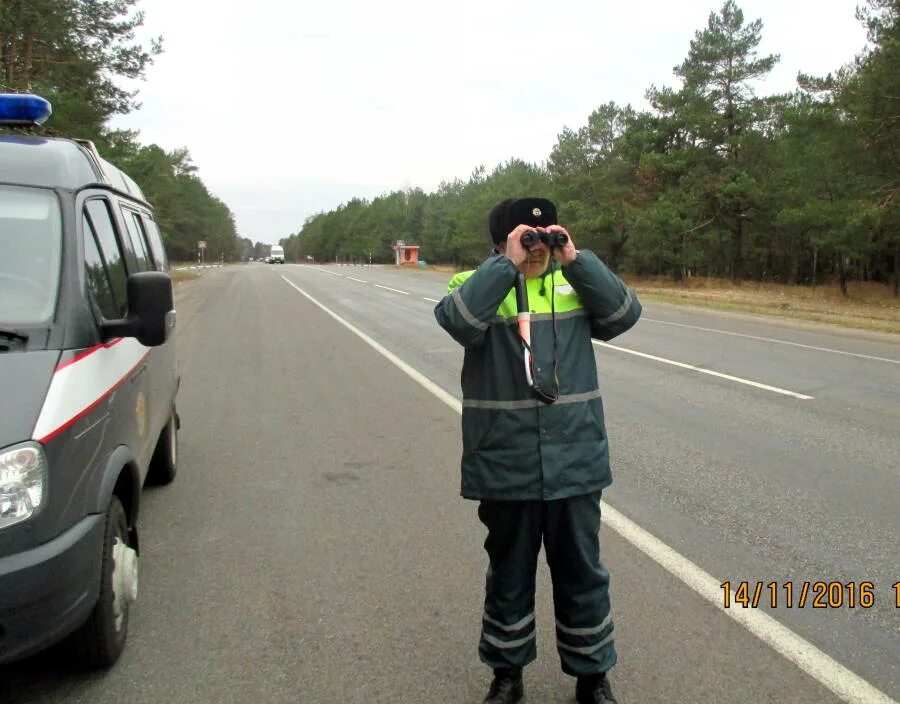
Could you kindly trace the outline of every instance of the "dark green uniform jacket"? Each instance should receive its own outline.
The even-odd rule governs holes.
[[[553,389],[558,378],[560,399],[548,406],[535,398],[525,378],[522,346],[516,326],[516,304],[514,286],[517,269],[506,256],[493,254],[474,271],[459,273],[449,283],[449,294],[434,308],[438,323],[466,348],[462,373],[463,409],[462,496],[472,499],[517,500],[553,500],[599,491],[612,483],[605,426],[591,337],[606,341],[629,329],[640,318],[641,306],[633,292],[590,251],[581,250],[574,262],[560,269],[555,263],[543,278],[527,280],[529,307],[532,312],[532,349],[535,378],[544,389]],[[552,307],[556,318],[555,345]]]

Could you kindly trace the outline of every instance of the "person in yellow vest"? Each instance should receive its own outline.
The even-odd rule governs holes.
[[[556,205],[544,198],[505,199],[491,210],[488,220],[495,251],[475,270],[458,274],[449,281],[449,292],[434,309],[439,324],[465,348],[462,376],[462,497],[479,501],[478,515],[488,532],[484,546],[489,558],[479,655],[495,674],[483,704],[514,704],[524,696],[522,669],[536,658],[535,577],[539,550],[543,542],[552,578],[557,645],[563,671],[576,678],[576,697],[578,704],[616,704],[607,674],[617,660],[609,595],[609,573],[599,558],[600,494],[611,482],[607,438],[592,339],[609,340],[635,325],[642,309],[634,293],[591,251],[577,250],[570,234],[558,223]],[[517,276],[527,295],[530,336],[517,325]]]

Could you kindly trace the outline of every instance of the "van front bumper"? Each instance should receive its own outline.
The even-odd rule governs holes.
[[[90,613],[99,595],[104,526],[104,515],[98,514],[89,516],[55,539],[28,551],[0,557],[0,664],[21,658],[53,644],[81,625]]]

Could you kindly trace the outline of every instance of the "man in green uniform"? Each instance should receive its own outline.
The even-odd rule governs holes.
[[[579,704],[615,704],[606,672],[617,662],[608,590],[609,575],[599,556],[600,495],[611,482],[606,431],[591,337],[607,341],[634,326],[642,309],[632,291],[590,251],[576,250],[570,235],[558,224],[555,204],[541,197],[501,201],[489,214],[489,229],[496,248],[477,270],[454,275],[447,296],[434,308],[438,323],[466,348],[462,373],[463,411],[462,497],[480,501],[478,515],[489,531],[484,545],[489,557],[479,656],[495,673],[484,704],[511,704],[523,698],[522,668],[536,658],[534,601],[537,558],[543,541],[552,578],[558,652],[564,673],[577,677],[576,697]],[[516,278],[523,273],[531,320],[530,344],[524,344],[517,323]]]

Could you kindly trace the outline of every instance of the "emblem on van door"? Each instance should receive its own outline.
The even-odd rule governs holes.
[[[135,411],[139,435],[144,436],[146,429],[146,398],[144,392],[140,391],[137,396]]]

